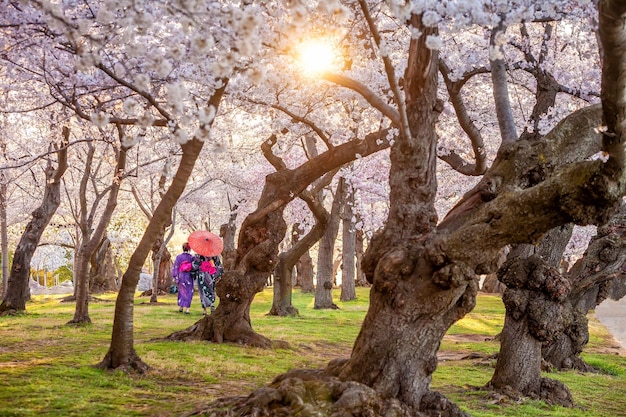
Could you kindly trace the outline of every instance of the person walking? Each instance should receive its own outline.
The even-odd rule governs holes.
[[[209,308],[212,314],[215,309],[215,303],[216,297],[215,290],[215,286],[223,274],[224,270],[219,256],[213,256],[209,257],[201,255],[194,255],[193,268],[196,273],[198,289],[200,296],[201,304],[203,308],[203,315],[207,315],[207,308]]]
[[[188,252],[191,250],[189,245],[186,241],[182,246],[183,252],[176,257],[172,270],[172,276],[178,287],[178,300],[179,312],[189,314],[190,307],[194,292],[194,283],[192,273],[194,256]]]

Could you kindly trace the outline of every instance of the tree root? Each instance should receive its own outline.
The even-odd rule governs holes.
[[[89,317],[81,319],[77,320],[78,319],[73,319],[66,323],[67,326],[81,327],[91,325],[92,323],[91,319]]]
[[[571,369],[586,373],[600,373],[600,370],[584,361],[580,356],[576,355],[572,355],[564,360],[561,365],[560,370],[565,369]]]
[[[513,389],[508,385],[498,389],[489,386],[483,387],[492,390],[491,398],[496,402],[501,402],[510,401],[518,403],[522,402],[524,398],[528,398],[536,400],[542,400],[551,405],[560,405],[564,407],[572,408],[575,405],[571,393],[566,385],[559,381],[547,378],[541,378],[541,384],[538,392],[520,392]]]
[[[269,316],[290,317],[298,317],[299,315],[299,310],[296,308],[292,306],[287,306],[289,307],[272,307],[270,311],[267,315]]]
[[[150,366],[141,360],[134,350],[124,362],[117,366],[113,366],[112,354],[110,350],[99,364],[95,365],[96,368],[106,370],[110,370],[121,371],[125,373],[133,373],[144,374],[150,370]]]
[[[440,394],[431,392],[424,396],[420,411],[394,398],[383,398],[373,389],[365,385],[352,381],[342,381],[335,377],[329,375],[322,370],[293,370],[278,377],[268,386],[258,389],[247,397],[229,397],[219,399],[202,409],[197,410],[185,416],[237,417],[242,416],[268,417],[315,416],[342,417],[424,417],[431,416],[454,417],[465,417],[469,416]]]
[[[8,308],[4,309],[0,308],[0,317],[5,316],[12,316],[20,314],[25,312],[23,309],[22,311],[12,308]]]

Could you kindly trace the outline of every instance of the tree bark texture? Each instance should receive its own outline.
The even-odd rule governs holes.
[[[7,283],[7,290],[0,306],[0,314],[26,310],[26,301],[30,298],[29,284],[31,260],[43,233],[60,204],[61,179],[67,168],[67,150],[66,146],[69,140],[69,128],[64,127],[62,145],[57,151],[57,166],[55,170],[50,160],[45,170],[45,190],[41,205],[33,211],[31,219],[25,229],[15,250],[10,274]]]
[[[343,380],[354,380],[375,389],[384,398],[396,398],[418,410],[429,389],[431,377],[437,365],[436,353],[440,342],[449,327],[474,306],[477,285],[471,270],[460,270],[454,275],[458,283],[438,282],[436,270],[428,256],[429,236],[437,222],[434,201],[437,186],[435,173],[436,147],[435,124],[438,116],[437,87],[437,52],[424,46],[426,36],[438,34],[436,28],[424,27],[419,16],[414,15],[411,24],[423,33],[419,38],[410,40],[409,61],[405,75],[405,90],[410,133],[397,139],[391,148],[390,191],[390,210],[384,229],[374,235],[364,257],[363,268],[368,279],[373,285],[370,291],[370,305],[349,360],[331,371]]]
[[[164,243],[165,237],[165,228],[170,227],[172,224],[171,220],[165,224],[161,234],[159,236],[155,241],[152,249],[153,275],[152,289],[150,290],[150,303],[158,303],[158,293],[166,294],[169,293],[169,289],[172,282],[171,272],[172,266],[171,254]]]
[[[309,252],[308,251],[304,254],[303,254],[296,264],[297,275],[300,287],[302,293],[314,293],[315,289],[314,284],[314,275],[313,262]]]
[[[364,251],[364,239],[365,241],[363,229],[357,229],[355,236],[355,248],[356,270],[356,285],[360,287],[364,287],[369,286],[369,284],[362,269],[362,263]]]
[[[365,256],[363,267],[373,285],[370,295],[370,306],[350,359],[335,371],[341,379],[352,379],[374,388],[383,396],[396,397],[416,408],[425,407],[421,402],[427,396],[431,375],[436,367],[436,349],[449,326],[473,308],[477,286],[476,275],[495,271],[497,254],[507,243],[535,243],[549,229],[575,221],[582,223],[599,222],[608,217],[621,197],[621,188],[601,164],[584,160],[599,149],[599,140],[580,142],[581,132],[593,132],[598,120],[598,107],[576,113],[558,126],[544,143],[515,143],[505,147],[479,187],[468,194],[443,222],[435,235],[427,236],[437,218],[429,205],[434,199],[434,169],[429,165],[434,158],[432,133],[436,116],[435,74],[425,68],[435,52],[419,46],[420,39],[411,42],[407,72],[405,76],[408,111],[412,137],[397,141],[391,149],[392,167],[390,172],[391,202],[389,217],[384,230],[375,234]],[[552,315],[557,318],[561,310],[558,302],[566,296],[568,287],[554,270],[537,261],[531,271],[551,284]],[[526,298],[512,291],[511,304],[529,302]],[[527,219],[528,228],[519,228],[519,218]],[[560,175],[549,176],[556,168],[563,171]],[[421,74],[430,74],[430,80],[420,79]],[[562,166],[581,160],[576,166]],[[546,332],[545,328],[536,328],[537,333]],[[512,181],[517,187],[507,188]]]
[[[219,234],[223,241],[224,247],[222,254],[222,262],[225,269],[232,269],[236,256],[235,240],[236,232],[237,204],[231,210],[228,223],[221,225]]]
[[[549,231],[537,247],[530,245],[520,245],[510,252],[508,260],[498,272],[498,278],[507,286],[503,299],[507,311],[501,338],[501,346],[495,371],[489,385],[500,390],[511,389],[527,396],[566,406],[573,406],[573,400],[569,391],[564,385],[555,381],[547,381],[541,378],[541,347],[543,342],[554,340],[560,334],[571,319],[571,314],[567,314],[565,303],[571,287],[569,281],[562,276],[558,268],[562,255],[571,235],[573,225],[566,225]]]
[[[481,288],[481,292],[491,293],[495,293],[503,295],[506,287],[503,283],[498,280],[497,273],[494,272],[486,275]],[[500,268],[507,258],[508,251],[508,247],[500,252],[497,264],[497,268]]]
[[[589,117],[589,112],[599,114],[599,107],[574,113],[559,125],[544,140],[515,142],[502,148],[499,157],[478,187],[468,193],[436,230],[437,217],[434,208],[436,143],[435,124],[441,105],[437,100],[437,51],[426,47],[427,36],[437,36],[437,28],[423,26],[420,15],[412,15],[409,23],[421,35],[410,40],[407,66],[403,80],[405,105],[409,126],[395,126],[402,132],[391,147],[390,208],[386,226],[374,235],[364,257],[363,269],[371,285],[369,308],[349,359],[332,361],[321,374],[293,372],[277,378],[269,388],[261,389],[242,401],[241,416],[256,413],[270,393],[275,404],[292,397],[294,390],[281,394],[280,383],[304,386],[298,393],[307,394],[305,382],[326,380],[328,389],[336,389],[335,381],[348,382],[351,401],[339,397],[346,391],[338,388],[333,406],[344,410],[369,409],[373,415],[419,416],[423,414],[450,416],[466,415],[439,395],[430,391],[430,379],[437,365],[436,351],[448,328],[473,308],[478,288],[478,275],[496,271],[498,253],[508,244],[536,244],[547,231],[569,223],[602,224],[613,214],[624,193],[624,116],[626,109],[623,94],[626,78],[622,76],[626,39],[624,20],[626,5],[615,1],[602,1],[599,16],[605,63],[610,62],[603,71],[603,105],[608,132],[602,135],[590,133],[599,125],[599,117]],[[554,318],[565,312],[560,306],[569,289],[568,281],[562,279],[557,270],[536,256],[502,266],[516,273],[507,273],[508,303],[515,333],[545,336],[553,330],[532,320],[519,321],[522,312],[543,313]],[[600,140],[610,155],[608,163],[586,160],[599,150]],[[526,286],[539,284],[547,290],[536,294],[546,301],[529,299]],[[535,340],[526,339],[529,352],[541,349]],[[383,406],[391,401],[400,402],[393,412]],[[367,19],[367,4],[358,1]],[[519,219],[526,219],[526,227],[520,227]],[[395,74],[388,70],[388,76],[391,80]]]
[[[293,317],[298,315],[298,309],[292,305],[292,282],[293,268],[290,264],[287,253],[284,252],[279,255],[277,265],[274,271],[273,301],[268,315],[283,316],[289,316]]]

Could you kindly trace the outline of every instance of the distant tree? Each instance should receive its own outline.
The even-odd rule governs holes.
[[[343,188],[341,217],[342,237],[342,262],[341,266],[342,276],[342,280],[340,300],[347,301],[356,299],[356,292],[355,287],[356,283],[355,270],[356,248],[356,232],[353,220],[354,191],[349,184],[345,184]]]
[[[315,288],[314,285],[314,275],[313,262],[309,251],[306,251],[296,263],[296,272],[297,276],[295,285],[300,287],[302,293],[314,293]],[[296,229],[298,236],[302,234],[303,230],[299,224],[294,224],[294,229]]]
[[[105,234],[92,256],[90,260],[89,281],[89,293],[92,294],[107,292],[117,291],[117,277],[111,249],[111,242]]]
[[[108,227],[116,206],[119,192],[125,172],[128,148],[122,144],[124,136],[122,128],[118,126],[120,144],[118,148],[114,147],[113,151],[115,156],[116,164],[112,174],[110,185],[101,190],[97,188],[93,190],[95,197],[89,205],[87,188],[97,182],[94,180],[97,170],[93,165],[99,166],[98,162],[93,160],[96,156],[96,146],[92,143],[88,143],[84,169],[80,185],[80,191],[79,205],[76,212],[76,220],[80,233],[80,242],[76,251],[75,259],[74,278],[76,305],[74,316],[69,324],[79,324],[92,323],[88,311],[89,295],[90,261],[100,245]],[[100,203],[106,195],[106,202],[105,207],[101,209],[100,216],[96,217]]]
[[[319,243],[318,251],[315,298],[314,305],[314,309],[337,309],[338,307],[333,301],[332,292],[335,275],[334,265],[335,257],[335,245],[340,224],[340,214],[342,203],[343,188],[345,185],[345,180],[341,177],[337,184],[332,200],[329,223],[327,228]]]

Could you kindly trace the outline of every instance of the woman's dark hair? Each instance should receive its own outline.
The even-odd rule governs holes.
[[[182,249],[184,252],[188,252],[190,249],[190,247],[188,243],[187,242],[183,243],[182,248]]]

